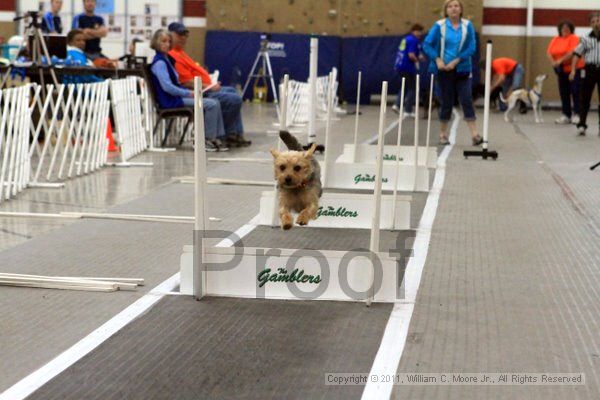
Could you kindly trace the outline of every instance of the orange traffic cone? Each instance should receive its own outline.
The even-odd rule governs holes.
[[[109,139],[109,150],[110,152],[119,151],[119,149],[116,145],[113,135],[112,125],[110,119],[110,117],[108,120],[106,137]]]

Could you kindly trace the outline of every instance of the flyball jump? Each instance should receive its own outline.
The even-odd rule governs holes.
[[[195,246],[185,246],[181,259],[181,293],[193,295],[199,299],[205,296],[218,296],[254,298],[365,301],[368,306],[372,302],[395,302],[401,294],[400,281],[402,272],[397,257],[379,251],[381,197],[381,184],[376,184],[371,200],[372,212],[370,224],[371,236],[368,249],[345,251],[290,249],[255,247],[241,247],[239,239],[243,234],[233,235],[216,246],[209,246],[204,239],[208,232],[208,214],[206,196],[206,155],[204,149],[204,127],[199,78],[195,78],[196,96],[194,104],[195,114]],[[383,82],[379,129],[379,152],[383,154],[383,126],[388,82]],[[247,226],[237,232],[248,232],[255,228]],[[289,234],[282,231],[280,235]]]

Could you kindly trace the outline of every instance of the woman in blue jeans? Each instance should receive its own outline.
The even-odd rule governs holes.
[[[153,36],[151,43],[151,47],[157,52],[151,65],[151,77],[156,94],[157,100],[161,108],[166,109],[170,108],[191,107],[194,105],[194,95],[193,91],[185,88],[180,85],[178,75],[169,58],[168,53],[171,44],[170,40],[170,36],[167,31],[163,29],[159,29]],[[223,143],[225,136],[224,126],[220,104],[218,100],[207,98],[203,98],[203,102],[205,126],[206,148],[207,151],[227,151],[228,149]]]
[[[471,73],[472,69],[471,58],[475,52],[475,31],[470,21],[462,18],[463,12],[463,6],[460,0],[446,0],[443,7],[445,18],[436,22],[430,30],[423,44],[423,50],[432,62],[430,64],[430,71],[436,74],[441,94],[439,115],[440,121],[440,144],[444,145],[449,144],[447,131],[448,123],[451,118],[454,102],[457,96],[463,110],[464,118],[468,125],[471,133],[473,145],[480,145],[484,140],[477,134],[476,119],[472,96]]]

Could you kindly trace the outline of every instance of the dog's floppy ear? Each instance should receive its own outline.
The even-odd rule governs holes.
[[[316,143],[313,143],[309,149],[304,153],[305,158],[312,158],[313,155],[316,149],[317,145]]]
[[[270,152],[275,159],[279,157],[280,153],[278,150],[272,148],[271,147]]]

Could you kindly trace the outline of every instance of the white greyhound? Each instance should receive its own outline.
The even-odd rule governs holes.
[[[508,103],[508,107],[504,115],[505,122],[512,122],[513,118],[511,112],[515,107],[518,100],[520,100],[527,104],[532,106],[536,123],[541,123],[543,122],[541,110],[541,98],[543,83],[547,76],[546,74],[536,76],[534,88],[529,90],[523,89],[519,89],[512,92],[506,101],[500,92],[500,97],[503,102]]]

